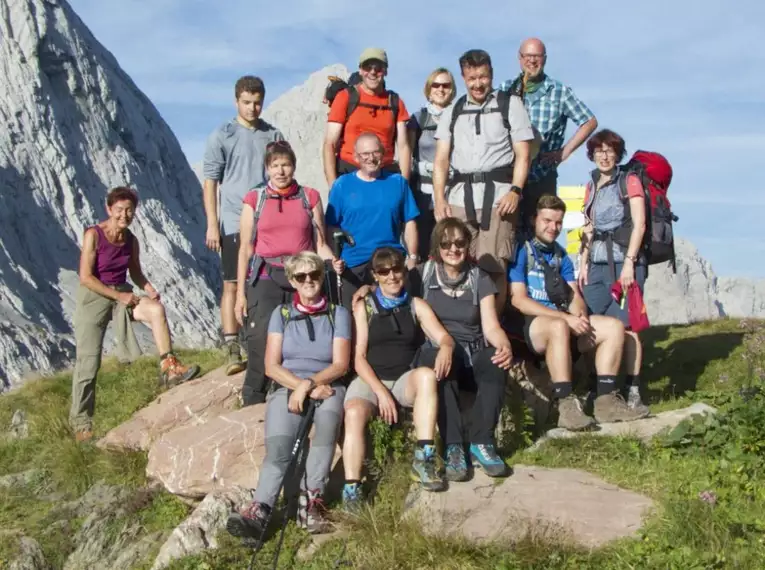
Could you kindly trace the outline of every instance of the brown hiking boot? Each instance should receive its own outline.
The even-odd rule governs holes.
[[[169,388],[193,379],[199,373],[200,369],[198,365],[188,366],[182,365],[175,355],[169,354],[160,362],[160,381],[164,386]]]
[[[574,393],[558,401],[558,410],[559,416],[558,423],[558,427],[566,429],[570,431],[581,431],[593,428],[596,423],[595,419],[585,414],[582,404],[578,397]]]
[[[233,375],[245,370],[246,366],[242,359],[240,343],[235,340],[230,342],[224,347],[227,352],[226,373],[228,375]]]
[[[86,428],[75,431],[75,439],[77,443],[87,443],[91,441],[93,437],[93,431],[89,428]]]
[[[627,404],[623,397],[616,391],[607,394],[599,396],[595,399],[594,406],[594,415],[596,420],[600,423],[623,422],[632,421],[644,418],[651,413],[640,410],[631,409]]]

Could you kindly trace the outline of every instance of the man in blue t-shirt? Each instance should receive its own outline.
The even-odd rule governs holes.
[[[365,133],[359,136],[354,146],[355,157],[360,166],[358,171],[343,175],[336,179],[330,190],[325,222],[331,236],[339,229],[352,237],[354,245],[345,244],[341,256],[347,267],[343,274],[342,295],[341,303],[350,308],[353,294],[369,279],[367,267],[373,253],[377,248],[385,246],[396,248],[407,254],[407,266],[410,270],[419,262],[417,229],[414,221],[420,213],[408,182],[399,174],[382,171],[383,145],[375,134]],[[405,248],[400,244],[403,231]]]
[[[622,322],[612,317],[588,314],[587,308],[576,281],[573,264],[565,251],[556,241],[561,232],[566,205],[558,196],[545,195],[539,199],[533,221],[535,238],[519,246],[514,261],[508,272],[511,305],[522,317],[524,338],[529,348],[538,355],[545,357],[553,385],[554,396],[558,403],[559,417],[558,426],[574,431],[591,428],[595,422],[631,421],[646,416],[629,408],[617,389],[617,377],[621,363],[625,332]],[[597,397],[594,403],[595,420],[584,413],[581,402],[572,392],[572,363],[578,352],[587,352],[595,349],[595,363],[597,374]]]

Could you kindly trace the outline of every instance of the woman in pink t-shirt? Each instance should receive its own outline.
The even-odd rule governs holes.
[[[245,196],[240,222],[240,237],[235,314],[242,327],[246,318],[245,338],[247,342],[248,360],[243,389],[243,405],[248,405],[265,402],[267,387],[264,362],[268,323],[272,312],[280,304],[289,302],[294,291],[286,277],[283,265],[286,258],[304,251],[314,251],[326,260],[331,260],[334,270],[342,274],[345,264],[334,255],[326,240],[323,204],[319,193],[314,189],[300,186],[294,179],[296,155],[287,141],[275,141],[266,146],[265,162],[268,178],[267,184],[253,189]]]

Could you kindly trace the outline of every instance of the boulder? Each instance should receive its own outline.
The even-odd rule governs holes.
[[[171,564],[174,560],[199,553],[206,549],[214,549],[218,547],[216,536],[219,530],[224,529],[229,512],[237,510],[252,500],[252,492],[239,487],[234,487],[225,491],[219,491],[207,495],[186,520],[181,523],[172,533],[162,546],[151,570],[160,570]]]
[[[41,547],[37,541],[31,538],[22,536],[19,540],[19,554],[10,564],[8,570],[49,570],[50,566],[47,562]]]
[[[159,481],[170,493],[193,498],[201,498],[210,493],[235,486],[254,488],[258,480],[259,470],[265,453],[264,436],[266,404],[258,404],[220,415],[203,423],[196,423],[177,428],[163,435],[150,446],[146,473],[149,479]]]
[[[471,481],[451,484],[448,490],[442,493],[428,493],[414,486],[407,500],[405,515],[418,517],[423,529],[429,534],[441,537],[458,535],[477,543],[518,541],[526,537],[557,542],[569,542],[587,547],[598,547],[616,539],[632,536],[642,526],[643,517],[654,507],[651,498],[612,485],[584,471],[572,469],[554,469],[516,465],[512,476],[502,481],[493,480],[478,470]]]
[[[635,437],[647,441],[662,433],[675,427],[682,421],[698,414],[716,413],[716,409],[704,403],[696,403],[688,407],[659,413],[650,417],[630,422],[609,423],[599,424],[598,430],[587,432],[587,435],[608,436]],[[556,428],[549,431],[535,442],[531,449],[537,449],[551,439],[571,438],[581,436],[582,432],[572,432],[563,428]]]
[[[130,420],[114,428],[98,441],[97,445],[102,448],[129,450],[148,450],[152,443],[163,435],[177,428],[188,425],[203,425],[223,413],[238,408],[244,373],[231,376],[226,376],[223,366],[201,377],[173,388],[157,397],[152,403],[138,411]]]

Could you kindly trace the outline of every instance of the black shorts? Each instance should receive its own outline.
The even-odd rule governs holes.
[[[221,254],[221,266],[222,278],[224,282],[237,282],[238,253],[240,241],[238,232],[233,234],[222,235],[220,240]]]
[[[538,353],[534,348],[530,336],[530,327],[536,316],[528,316],[524,315],[523,336],[526,343],[530,351],[537,356],[543,357],[544,355]],[[570,347],[572,363],[577,361],[581,353],[578,346],[578,337],[572,333],[570,337]]]

